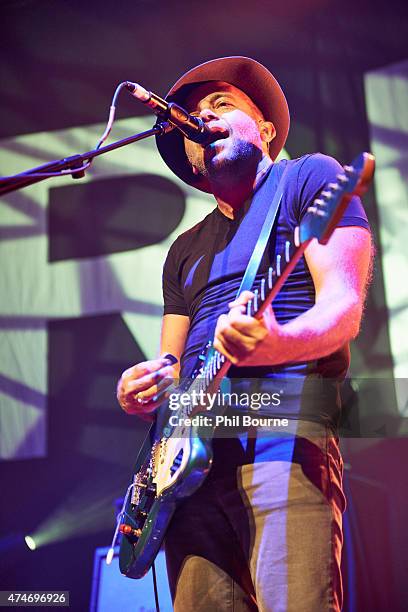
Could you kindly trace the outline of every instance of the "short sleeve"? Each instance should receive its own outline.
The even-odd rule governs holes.
[[[181,289],[179,277],[178,254],[178,250],[177,239],[170,248],[165,261],[163,269],[162,283],[164,306],[164,315],[169,314],[189,315],[188,309],[184,299],[183,293]]]
[[[325,186],[330,182],[335,182],[337,176],[342,170],[342,166],[332,157],[318,153],[305,157],[300,167],[298,175],[298,204],[299,208],[298,213],[298,221],[300,222],[307,209]],[[341,219],[338,224],[338,227],[351,226],[360,226],[369,230],[370,226],[363,206],[360,197],[353,195]]]

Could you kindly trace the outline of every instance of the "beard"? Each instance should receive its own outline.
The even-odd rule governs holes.
[[[233,178],[234,182],[242,176],[247,176],[255,172],[259,162],[263,154],[262,150],[247,139],[232,136],[227,139],[223,139],[211,144],[204,148],[194,148],[186,152],[188,158],[191,165],[197,169],[198,175],[210,182],[230,179]]]

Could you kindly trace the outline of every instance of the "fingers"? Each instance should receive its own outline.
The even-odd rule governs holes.
[[[245,321],[240,324],[238,319],[232,320],[230,315],[221,315],[218,320],[215,332],[214,343],[214,347],[223,354],[234,364],[244,357],[256,347],[257,332],[253,325],[257,325],[256,321],[244,315],[238,315]],[[239,329],[240,325],[243,326],[248,333],[244,334]]]
[[[230,360],[232,363],[236,363],[236,357],[234,353],[233,347],[231,347],[231,343],[234,338],[230,339],[234,334],[239,335],[235,330],[229,328],[229,320],[228,315],[221,315],[218,319],[215,332],[213,344],[214,348],[217,350]]]
[[[157,391],[158,384],[166,378],[171,378],[173,375],[173,366],[166,366],[136,379],[128,379],[126,386],[128,390],[134,393],[138,393],[142,395],[142,392],[146,392],[145,395],[150,396],[154,396]],[[154,390],[150,392],[153,388]]]
[[[250,300],[254,297],[254,293],[250,291],[246,290],[245,290],[232,302],[229,303],[229,307],[230,309],[238,307],[245,307]]]
[[[218,320],[215,332],[214,347],[234,364],[237,364],[251,357],[269,333],[269,329],[264,318],[258,319],[243,314],[241,310],[242,306],[237,305],[232,307],[228,315],[221,315]],[[242,300],[246,299],[252,294],[249,292],[242,294]],[[238,302],[232,302],[231,306]]]
[[[239,360],[237,347],[229,344],[225,342],[221,342],[218,338],[215,338],[213,344],[214,348],[220,353],[224,355],[232,364],[236,365]]]
[[[224,355],[234,364],[236,364],[244,359],[256,349],[258,342],[257,337],[244,336],[232,328],[227,328],[214,339],[214,348]]]
[[[131,367],[124,371],[121,378],[130,380],[139,378],[141,377],[157,371],[166,366],[171,365],[170,360],[166,357],[160,357],[160,358],[152,360],[141,362]]]
[[[166,356],[158,359],[139,363],[124,371],[118,383],[117,390],[117,398],[119,403],[123,410],[130,414],[148,414],[153,412],[166,398],[165,390],[172,384],[176,375],[176,372],[172,364],[175,358],[171,360]]]

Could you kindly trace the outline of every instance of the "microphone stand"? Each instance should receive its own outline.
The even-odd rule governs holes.
[[[170,122],[162,122],[154,125],[151,129],[117,141],[103,147],[97,148],[88,152],[49,162],[45,164],[28,170],[13,176],[6,177],[4,178],[0,177],[0,196],[52,177],[48,173],[55,172],[57,173],[63,170],[72,170],[72,173],[62,174],[60,176],[72,176],[73,180],[85,177],[85,169],[81,167],[95,157],[140,140],[156,135],[163,135],[175,128]],[[78,171],[74,172],[77,167]]]

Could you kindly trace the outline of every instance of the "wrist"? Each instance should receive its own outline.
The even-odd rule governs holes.
[[[280,324],[275,321],[273,327],[269,331],[268,336],[265,338],[263,350],[264,355],[264,359],[268,365],[277,365],[296,360],[296,351],[299,347],[299,340],[294,333],[292,323]]]

